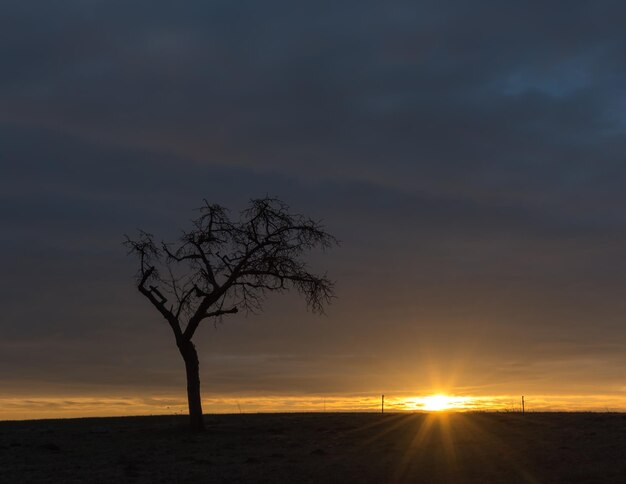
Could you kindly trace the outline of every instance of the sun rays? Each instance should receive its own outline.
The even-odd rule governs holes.
[[[536,483],[532,470],[526,467],[518,452],[503,436],[503,429],[510,425],[495,414],[472,414],[442,411],[449,400],[442,398],[432,400],[434,409],[423,413],[398,413],[382,416],[366,425],[354,428],[350,432],[358,434],[361,442],[357,449],[360,454],[373,450],[384,459],[388,468],[389,482],[411,482],[416,480],[416,476],[436,476],[435,482],[464,482],[473,478],[497,475],[501,467],[507,467],[516,482]],[[450,397],[437,394],[430,397]],[[492,459],[494,455],[498,456],[497,460]]]

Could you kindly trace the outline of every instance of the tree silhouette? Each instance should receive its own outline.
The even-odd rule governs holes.
[[[125,246],[129,249],[129,253],[138,257],[137,289],[147,298],[169,324],[186,368],[188,401],[191,427],[193,431],[202,431],[204,427],[201,402],[198,355],[192,340],[202,321],[236,313],[240,310],[255,313],[261,310],[263,301],[269,293],[294,289],[305,298],[308,306],[314,312],[321,313],[334,296],[333,283],[326,275],[317,275],[310,272],[303,258],[304,253],[316,248],[326,249],[338,243],[318,221],[291,212],[286,204],[276,199],[267,197],[250,201],[249,207],[241,213],[239,220],[232,221],[225,207],[204,201],[190,231],[183,231],[176,243],[155,242],[152,234],[140,230],[136,240],[126,236]]]

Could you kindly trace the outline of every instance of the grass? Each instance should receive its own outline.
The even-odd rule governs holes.
[[[268,414],[206,415],[208,432],[198,435],[188,433],[185,416],[134,417],[0,422],[0,482],[32,483],[189,482],[474,482],[504,483],[531,482],[565,483],[584,482],[622,483],[626,474],[626,413],[444,413],[422,414],[310,413],[306,414]]]

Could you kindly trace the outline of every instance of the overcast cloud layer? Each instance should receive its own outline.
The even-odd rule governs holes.
[[[172,392],[183,390],[183,368],[166,325],[133,288],[134,265],[121,248],[122,236],[140,227],[169,239],[184,227],[203,198],[240,210],[250,197],[277,195],[298,211],[322,219],[343,245],[313,263],[337,280],[338,298],[323,319],[306,313],[303,303],[289,296],[272,298],[263,316],[230,318],[216,329],[208,324],[198,335],[204,390],[213,394],[344,394],[444,390],[473,394],[603,394],[626,398],[626,162],[626,34],[623,29],[626,7],[620,2],[525,2],[514,5],[495,1],[443,2],[206,2],[6,1],[0,8],[0,204],[1,234],[0,396]]]

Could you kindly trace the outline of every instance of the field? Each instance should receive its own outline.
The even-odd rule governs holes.
[[[373,482],[459,482],[626,483],[626,414],[606,413],[516,413],[368,414],[312,413],[308,414],[247,414],[206,416],[208,432],[198,435],[187,433],[183,416],[136,417],[0,422],[0,483],[102,483],[125,482],[137,483],[202,482]]]

